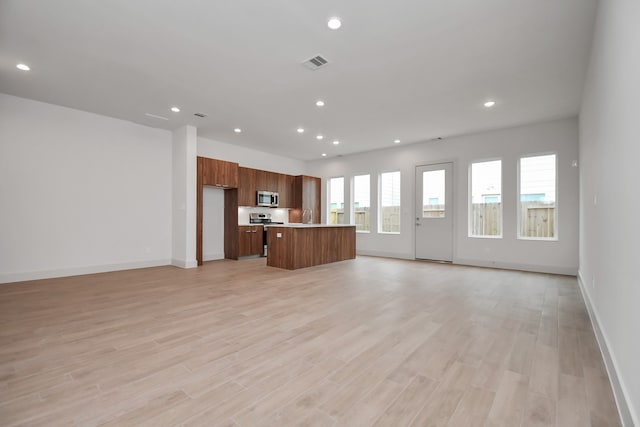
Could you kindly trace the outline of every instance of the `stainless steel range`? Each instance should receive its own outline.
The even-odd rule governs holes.
[[[250,217],[249,220],[250,224],[260,224],[264,225],[279,224],[283,224],[283,222],[272,221],[270,213],[250,213]],[[263,256],[266,257],[267,255],[267,231],[266,227],[263,227]]]

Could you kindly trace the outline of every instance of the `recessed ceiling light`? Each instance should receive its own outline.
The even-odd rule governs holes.
[[[299,133],[304,133],[305,129],[304,131],[304,128],[298,128],[297,131]]]
[[[318,140],[322,140],[324,138],[323,135],[317,135],[316,138]]]
[[[488,107],[492,107],[497,103],[494,101],[486,101],[484,104],[485,107],[490,108]]]
[[[334,140],[333,143],[333,145],[339,145],[340,143],[340,141],[338,140]]]
[[[170,109],[172,112],[176,113],[180,112],[180,108],[173,106],[175,107],[171,107]]]
[[[340,19],[336,17],[333,17],[329,19],[327,24],[330,29],[335,30],[339,29],[340,28],[342,24]]]
[[[23,71],[29,71],[30,69],[31,68],[27,65],[22,63],[20,63],[16,65],[16,68]]]
[[[328,155],[326,153],[322,153],[322,156],[325,157]]]
[[[325,105],[324,101],[320,100],[316,101],[316,106],[321,107],[323,107]]]
[[[398,139],[397,139],[393,141],[395,144],[399,144],[401,141]]]
[[[235,128],[234,131],[236,133],[240,133],[243,131],[239,128]]]

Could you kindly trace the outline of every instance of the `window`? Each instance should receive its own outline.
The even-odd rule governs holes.
[[[423,193],[422,201],[423,199],[422,218],[445,218],[445,170],[443,169],[438,170],[424,171],[422,179],[423,183],[422,189]]]
[[[482,162],[472,163],[470,169],[470,192],[469,223],[469,237],[502,237],[502,214],[501,191],[501,160],[495,160]]]
[[[380,174],[380,191],[379,228],[379,232],[384,233],[400,233],[400,171],[384,173]]]
[[[556,178],[556,154],[526,157],[520,158],[519,173],[518,237],[528,239],[555,240],[557,236]]]
[[[354,176],[353,181],[353,208],[352,213],[353,217],[352,221],[356,226],[356,231],[363,231],[370,232],[370,175],[360,175],[358,176]]]
[[[327,223],[330,224],[344,224],[344,177],[337,177],[335,178],[330,178],[328,188],[329,192],[328,196],[329,204]]]

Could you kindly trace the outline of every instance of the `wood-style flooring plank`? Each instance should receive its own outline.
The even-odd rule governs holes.
[[[356,260],[291,271],[267,267],[264,259],[208,262],[198,269],[185,270],[169,266],[0,285],[0,426],[221,426],[225,427],[410,425],[415,426],[620,426],[617,411],[602,358],[575,277],[561,276],[359,256]]]

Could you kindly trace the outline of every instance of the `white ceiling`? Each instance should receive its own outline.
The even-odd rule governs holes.
[[[323,152],[333,156],[392,146],[396,138],[406,143],[574,115],[578,113],[597,0],[313,0],[0,0],[0,91],[171,130],[185,124],[197,125],[199,136],[305,160],[319,158]],[[326,68],[311,72],[299,63],[318,53],[332,61]],[[335,32],[326,28],[327,18],[340,15],[344,26]],[[21,61],[33,67],[31,72],[21,72],[14,67]],[[481,104],[491,98],[498,104],[489,110]],[[167,122],[146,116],[145,112],[170,118]],[[321,109],[315,106],[316,99],[324,99],[327,105]],[[198,111],[209,115],[202,120],[192,115]],[[177,114],[168,111],[175,104],[183,110]],[[315,140],[317,132],[326,136],[322,143]],[[308,131],[301,135],[295,131],[300,125]],[[240,135],[233,132],[235,126],[244,129]],[[333,138],[342,141],[338,147],[331,144]]]

